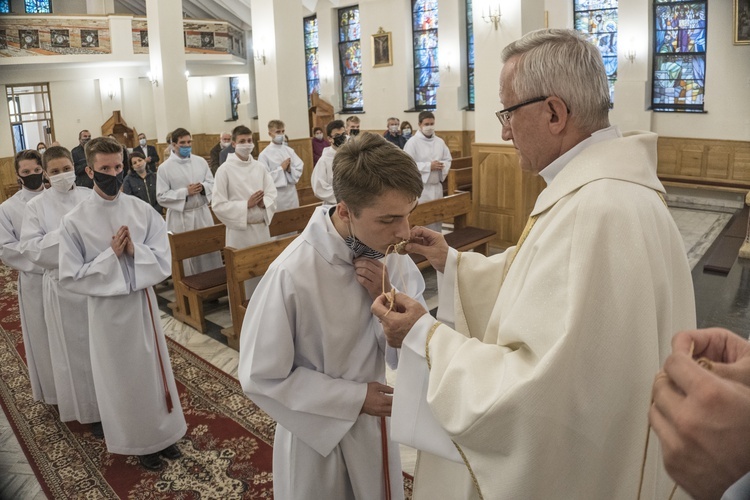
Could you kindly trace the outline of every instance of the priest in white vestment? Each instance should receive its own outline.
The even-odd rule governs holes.
[[[178,233],[194,230],[215,225],[208,205],[211,200],[214,183],[214,178],[206,161],[202,157],[192,154],[192,137],[186,129],[178,128],[172,134],[173,153],[157,169],[157,199],[159,204],[167,209],[166,219],[168,231]],[[185,275],[190,275],[211,270],[222,266],[221,256],[219,252],[214,252],[184,260]]]
[[[333,162],[337,149],[343,145],[347,139],[344,122],[340,120],[334,120],[327,125],[327,135],[331,145],[323,150],[320,158],[316,164],[311,175],[311,186],[316,197],[325,203],[331,205],[336,205],[336,199],[333,190],[332,182],[333,176],[332,170]]]
[[[418,202],[422,203],[443,198],[443,189],[442,182],[447,178],[451,165],[451,154],[442,138],[436,136],[434,130],[435,118],[433,113],[429,111],[424,111],[419,114],[419,131],[404,145],[404,151],[415,159],[424,183],[424,190]],[[432,230],[440,232],[442,227],[442,223],[435,223],[426,226]]]
[[[304,163],[292,148],[284,144],[285,126],[281,120],[271,120],[268,125],[268,132],[272,142],[260,152],[258,159],[266,168],[274,180],[277,191],[277,210],[281,211],[299,207],[299,200],[297,192],[297,184],[303,174]]]
[[[66,148],[54,146],[46,150],[43,162],[45,172],[52,186],[27,204],[21,237],[21,251],[28,259],[45,269],[43,280],[44,314],[49,336],[50,350],[60,420],[66,422],[75,420],[84,424],[101,422],[91,366],[87,305],[88,297],[66,290],[58,285],[60,223],[63,216],[92,194],[92,189],[75,185],[76,176],[71,154]]]
[[[225,162],[217,169],[212,204],[215,215],[226,225],[226,245],[238,249],[260,244],[271,240],[269,225],[276,211],[276,188],[272,177],[261,163],[253,159],[251,155],[254,146],[250,129],[244,126],[237,126],[232,133],[232,144],[235,152],[229,154]],[[249,299],[260,278],[245,281],[246,297]]]
[[[22,255],[20,238],[27,202],[43,193],[43,173],[41,155],[35,150],[24,150],[16,155],[15,168],[17,176],[22,184],[21,189],[0,205],[0,259],[6,265],[18,271],[18,300],[23,340],[33,397],[35,401],[42,401],[48,404],[56,404],[57,401],[47,328],[44,318],[43,295],[43,268]]]
[[[390,388],[385,385],[385,357],[394,365],[397,352],[387,349],[380,322],[370,312],[371,301],[380,294],[384,285],[423,303],[423,277],[410,258],[392,253],[382,260],[390,245],[409,238],[408,216],[416,204],[423,185],[412,159],[377,135],[365,134],[349,142],[336,153],[334,185],[339,203],[335,206],[322,206],[315,211],[307,227],[271,265],[251,299],[242,328],[240,347],[239,379],[246,394],[277,422],[274,449],[274,497],[286,499],[381,499],[385,496],[381,418],[390,415]],[[398,445],[387,439],[390,498],[404,498]]]
[[[70,291],[88,296],[88,308],[92,369],[107,448],[110,453],[138,455],[143,467],[155,470],[163,467],[159,454],[171,459],[181,456],[175,444],[186,432],[186,426],[161,325],[157,299],[152,287],[170,275],[171,257],[164,219],[149,205],[138,198],[120,193],[122,158],[117,141],[102,137],[91,140],[86,149],[90,173],[96,186],[89,197],[63,217],[60,230],[60,285]]]
[[[421,452],[415,474],[414,498],[573,499],[637,499],[651,397],[651,381],[669,352],[672,333],[695,326],[693,286],[683,242],[663,199],[664,190],[656,175],[656,134],[645,133],[622,134],[608,123],[609,91],[599,51],[572,30],[539,30],[508,46],[502,54],[501,99],[506,109],[498,112],[504,140],[512,140],[519,153],[521,169],[543,176],[549,186],[539,195],[519,244],[494,257],[450,250],[441,234],[415,228],[407,250],[424,254],[439,272],[439,322],[428,315],[418,303],[398,295],[396,310],[385,316],[389,303],[383,296],[373,305],[392,347],[403,346],[394,402],[394,428],[417,429],[419,425],[406,415],[426,400],[431,415],[460,451],[462,465]],[[652,439],[641,498],[667,499],[673,484],[664,471],[657,446]],[[406,383],[426,376],[425,389]],[[400,405],[412,407],[401,413]]]

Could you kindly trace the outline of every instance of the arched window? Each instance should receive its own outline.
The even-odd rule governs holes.
[[[27,14],[38,13],[52,13],[50,0],[24,0],[25,7],[25,11]]]
[[[339,48],[343,112],[354,112],[363,110],[362,80],[361,71],[361,53],[359,11],[358,5],[338,10],[339,32]]]
[[[587,39],[596,46],[601,52],[609,84],[610,104],[614,104],[614,84],[617,78],[617,66],[618,8],[618,0],[574,0],[574,25],[576,30],[586,35]]]
[[[706,0],[654,0],[654,35],[652,111],[665,111],[704,112],[704,105],[706,54],[707,14]]]
[[[307,94],[308,98],[308,106],[312,105],[310,97],[312,93],[319,93],[320,89],[318,54],[318,30],[317,15],[304,18],[304,35],[306,67]]]
[[[473,21],[473,0],[466,0],[466,26],[467,48],[467,69],[468,91],[468,110],[474,110],[475,102],[474,69],[474,44]]]
[[[430,110],[436,108],[436,93],[440,82],[438,60],[438,0],[413,0],[412,4],[414,67],[414,82],[415,110]]]

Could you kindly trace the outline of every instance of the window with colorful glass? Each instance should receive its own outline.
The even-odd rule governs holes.
[[[361,52],[359,12],[358,5],[338,10],[339,36],[339,48],[343,112],[350,112],[363,111],[363,104],[361,66]]]
[[[0,0],[0,13],[10,13],[10,1],[8,0]]]
[[[654,0],[654,36],[652,110],[663,111],[704,112],[707,18],[707,2],[699,0],[686,1],[682,0]]]
[[[312,106],[311,98],[311,94],[320,92],[319,66],[318,57],[318,49],[319,45],[318,38],[318,28],[317,15],[304,18],[304,35],[305,51],[308,106]]]
[[[474,71],[474,44],[473,21],[473,0],[466,0],[466,25],[467,47],[467,69],[468,91],[468,109],[474,110],[475,100]]]
[[[50,0],[24,0],[25,8],[25,12],[29,14],[36,13],[52,13]]]
[[[436,93],[440,82],[438,60],[438,0],[413,0],[412,4],[414,67],[414,82],[415,110],[430,110],[436,108]]]
[[[617,71],[618,67],[617,56],[618,21],[618,0],[574,0],[574,25],[576,30],[584,34],[588,40],[596,46],[601,52],[609,84],[610,104],[614,104],[614,84],[617,78]]]

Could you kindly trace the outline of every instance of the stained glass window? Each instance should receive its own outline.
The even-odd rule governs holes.
[[[24,0],[25,6],[25,12],[30,14],[33,13],[51,13],[51,0]]]
[[[343,112],[363,111],[361,64],[361,54],[359,8],[355,6],[344,8],[338,10],[339,33],[339,48]]]
[[[473,110],[475,103],[474,70],[474,44],[473,21],[473,0],[466,0],[466,17],[467,49],[467,66],[468,88],[468,109]]]
[[[0,13],[10,13],[10,1],[8,0],[0,0]]]
[[[574,25],[576,30],[584,34],[589,41],[599,48],[602,56],[609,85],[610,103],[614,103],[614,84],[617,78],[617,47],[618,25],[618,0],[574,0]]]
[[[304,26],[304,35],[306,67],[307,94],[308,98],[308,106],[312,106],[310,95],[315,92],[319,93],[320,89],[319,67],[318,58],[318,30],[317,15],[304,18],[303,22]]]
[[[440,83],[438,61],[438,0],[413,0],[412,6],[414,65],[414,79],[415,109],[419,110],[436,109],[436,93]]]
[[[659,111],[703,112],[704,108],[707,22],[707,9],[705,0],[670,0],[654,0],[654,28],[655,32],[654,45],[653,70],[652,110]]]

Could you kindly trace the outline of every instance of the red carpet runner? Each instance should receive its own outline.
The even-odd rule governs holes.
[[[173,341],[167,339],[180,399],[188,425],[187,435],[177,444],[184,456],[180,459],[167,462],[169,467],[157,472],[148,472],[138,465],[136,457],[109,454],[102,440],[95,439],[86,425],[60,423],[55,407],[33,401],[25,362],[17,301],[16,274],[0,264],[0,403],[45,493],[51,498],[135,498],[140,499],[191,498],[272,498],[272,447],[275,422],[243,395],[239,382]],[[408,499],[411,489],[411,478],[405,477]]]

